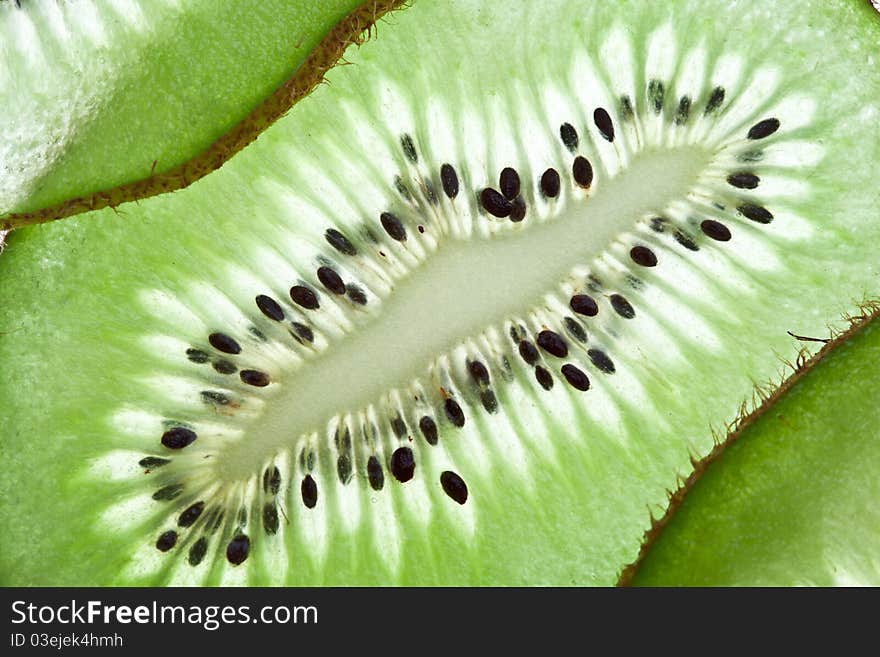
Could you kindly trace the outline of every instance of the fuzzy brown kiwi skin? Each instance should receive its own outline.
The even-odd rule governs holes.
[[[226,161],[253,141],[266,129],[290,110],[293,105],[306,96],[323,80],[326,73],[341,61],[345,51],[351,45],[361,45],[371,37],[376,23],[391,11],[403,8],[407,0],[368,0],[352,11],[329,31],[290,78],[246,117],[204,151],[169,171],[154,173],[155,161],[147,178],[84,196],[73,198],[56,205],[32,212],[14,213],[0,217],[0,246],[3,239],[3,232],[24,226],[43,223],[108,207],[115,208],[124,203],[182,189],[222,166]]]
[[[859,307],[859,315],[846,315],[843,319],[849,323],[848,328],[838,332],[832,331],[828,339],[812,338],[798,336],[789,331],[789,335],[798,340],[823,343],[822,348],[810,357],[805,347],[800,352],[795,363],[784,362],[793,371],[782,382],[756,386],[751,403],[744,401],[736,418],[727,425],[727,432],[723,439],[716,440],[713,449],[702,459],[691,459],[692,471],[686,478],[680,480],[679,488],[668,494],[669,500],[666,510],[660,518],[651,517],[651,526],[644,534],[637,558],[622,570],[616,586],[625,587],[630,586],[646,556],[686,497],[712,463],[718,460],[727,448],[741,436],[744,431],[774,406],[776,402],[806,374],[834,350],[880,317],[880,298],[863,302]]]

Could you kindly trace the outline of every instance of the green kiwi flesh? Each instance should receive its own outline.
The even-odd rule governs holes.
[[[0,2],[0,95],[8,108],[0,122],[0,214],[33,211],[61,203],[76,206],[71,200],[165,172],[203,151],[284,82],[336,23],[359,5],[361,0],[323,0],[319,2],[266,1],[254,4],[230,0],[185,3],[174,0],[129,0],[125,2]],[[184,172],[194,178],[193,166]]]
[[[880,409],[870,383],[880,378],[880,323],[875,321],[832,352],[726,451],[723,459],[713,463],[686,497],[636,573],[634,585],[719,586],[880,586],[880,511],[876,503],[880,495],[880,482],[876,469],[880,459],[880,443],[877,439]],[[785,464],[785,476],[778,476],[779,464]],[[743,473],[749,473],[747,485],[743,485]]]
[[[640,539],[679,481],[738,413],[757,381],[775,380],[803,345],[786,333],[817,334],[878,289],[880,222],[872,170],[880,160],[880,74],[869,64],[880,26],[863,2],[675,2],[543,3],[420,2],[396,15],[378,39],[345,56],[355,65],[333,69],[325,84],[217,172],[176,193],[18,233],[0,260],[4,469],[0,473],[6,536],[0,569],[5,584],[611,584],[638,553]]]

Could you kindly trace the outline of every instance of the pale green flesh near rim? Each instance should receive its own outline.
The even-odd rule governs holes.
[[[397,16],[381,40],[347,56],[356,65],[333,70],[326,85],[219,171],[182,192],[125,208],[21,233],[0,261],[0,277],[12,281],[2,312],[3,409],[5,465],[1,477],[9,547],[1,556],[4,581],[26,583],[611,583],[638,552],[639,539],[694,456],[704,455],[758,380],[777,379],[800,345],[785,333],[820,334],[856,301],[878,293],[880,220],[870,168],[851,165],[878,161],[878,76],[864,54],[880,30],[854,2],[782,5],[679,2],[670,7],[618,2],[572,12],[559,2],[523,16],[521,4],[419,3]],[[154,546],[187,504],[200,499],[229,509],[199,565],[186,563],[208,514],[164,554]],[[186,359],[187,347],[205,349],[214,330],[231,334],[243,347],[234,364],[269,374],[271,385],[259,389]],[[551,392],[541,388],[508,334],[512,322],[533,334],[550,327],[568,342],[568,357],[541,356],[555,383]],[[528,211],[519,225],[486,215],[474,195],[497,180],[504,165],[518,170]],[[258,293],[282,303],[286,316],[314,328],[315,346],[298,344],[253,304]],[[558,138],[562,122],[574,124],[596,175],[589,191],[572,181],[572,155]],[[367,293],[364,307],[325,292],[314,276],[322,257]],[[569,299],[577,291],[595,296],[600,313],[579,320],[589,338],[583,346],[563,328]],[[464,366],[476,357],[487,366],[499,411],[485,412]],[[414,451],[415,477],[401,485],[388,470],[392,452],[403,445]],[[183,450],[163,449],[159,439],[169,426],[191,426],[199,438]],[[289,286],[304,283],[320,294],[321,309],[305,312],[286,297]],[[250,555],[239,567],[225,560],[226,543],[238,532],[250,536]],[[454,471],[468,484],[467,502],[453,502],[439,483],[444,471]],[[462,188],[454,201],[442,195],[439,171],[445,161],[455,165]],[[613,145],[604,140],[591,120],[595,107],[607,108],[617,130]],[[537,180],[552,165],[563,179],[559,199],[543,198]],[[391,240],[378,221],[384,211],[395,212],[407,229],[406,243]],[[358,256],[339,255],[323,238],[333,226],[357,245]],[[699,231],[701,218],[722,220],[734,238],[715,243]],[[652,112],[645,92],[651,79],[663,80],[667,96],[660,117]],[[773,223],[758,225],[735,210],[745,202],[773,209]],[[575,390],[559,373],[567,361],[589,375],[590,391]],[[763,140],[747,140],[749,128],[769,116],[781,120],[779,131]],[[636,244],[650,246],[659,262],[653,269],[634,265],[627,252]],[[415,426],[423,413],[437,420],[440,443],[429,446]],[[444,419],[444,395],[457,399],[467,420],[460,430]],[[742,170],[761,176],[756,190],[736,190],[724,178]],[[376,492],[367,485],[366,460],[372,455],[383,465],[384,487]],[[278,467],[284,487],[272,496],[260,486],[264,467]],[[185,483],[180,499],[154,502],[151,493],[175,481]],[[283,514],[275,534],[266,533],[260,513],[268,502]],[[598,370],[586,353],[598,347],[616,363],[613,375]],[[299,487],[307,474],[317,482],[317,505],[305,507]],[[718,113],[703,114],[714,86],[723,84],[727,97]],[[636,317],[619,317],[608,300],[616,292],[630,300]],[[147,474],[136,463],[145,455],[168,456],[173,462]],[[233,403],[214,408],[198,398],[202,390],[222,391]],[[63,487],[59,501],[32,494],[44,479]],[[685,94],[694,101],[688,122],[675,126],[676,108]],[[419,163],[408,162],[399,144],[402,134],[412,135]],[[634,98],[635,121],[620,119],[621,94]],[[408,434],[398,440],[389,424],[399,412]],[[700,250],[692,251],[674,239],[674,229],[688,234]],[[467,52],[468,77],[447,78],[458,66]],[[341,481],[338,462],[351,458],[351,480]],[[334,438],[342,426],[352,433],[350,450]],[[394,187],[399,175],[415,199],[407,202]],[[662,234],[649,228],[653,215],[670,220]],[[438,47],[445,29],[461,51]],[[765,153],[758,162],[736,159],[758,147]],[[824,83],[815,79],[819,39]],[[426,180],[441,201],[426,201]]]
[[[246,4],[233,0],[128,0],[98,2],[24,2],[19,10],[10,2],[0,2],[0,95],[5,109],[0,121],[0,213],[31,211],[164,172],[198,154],[245,117],[261,101],[279,87],[335,23],[360,4],[359,0],[323,0],[319,2],[294,2],[283,0]]]
[[[876,403],[876,382],[880,377],[880,325],[876,322],[832,353],[750,429],[704,474],[650,552],[633,583],[639,585],[732,586],[880,586],[880,477],[876,476],[880,455],[880,404]]]

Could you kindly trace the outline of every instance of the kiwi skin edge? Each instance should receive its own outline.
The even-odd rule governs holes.
[[[722,438],[716,437],[714,448],[704,457],[699,459],[690,458],[693,468],[687,478],[681,479],[677,490],[668,492],[668,504],[662,518],[651,518],[651,527],[644,533],[638,555],[634,561],[624,567],[619,576],[616,586],[621,587],[630,586],[642,562],[688,494],[711,464],[720,459],[727,447],[739,438],[746,429],[762,416],[790,389],[806,374],[835,349],[880,317],[880,300],[867,300],[859,305],[859,315],[844,315],[843,319],[849,323],[849,327],[841,331],[833,331],[820,350],[811,356],[806,348],[801,349],[795,363],[784,362],[793,372],[778,384],[771,382],[764,386],[756,386],[750,411],[748,400],[744,400],[737,417],[726,426],[727,434]]]
[[[388,13],[404,6],[407,0],[368,0],[336,24],[323,38],[286,82],[255,108],[241,121],[202,152],[170,170],[113,188],[74,198],[34,212],[13,213],[0,217],[0,246],[3,232],[24,226],[40,224],[107,207],[114,208],[126,202],[143,199],[184,188],[222,166],[226,161],[253,141],[266,129],[285,114],[297,102],[309,94],[324,78],[325,74],[341,61],[345,51],[352,44],[359,46],[372,37],[375,24]]]

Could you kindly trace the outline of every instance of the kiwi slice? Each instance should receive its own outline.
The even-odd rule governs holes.
[[[202,151],[227,132],[226,146],[238,136],[232,128],[303,63],[334,25],[362,3],[358,0],[325,0],[313,3],[270,0],[253,5],[231,0],[180,3],[163,0],[130,0],[124,3],[100,2],[16,2],[0,0],[0,94],[9,109],[0,123],[0,158],[4,169],[0,181],[0,213],[33,211],[64,202],[50,216],[64,215],[127,198],[124,194],[91,196],[123,184],[168,172]],[[138,192],[183,186],[174,179],[194,179],[203,167],[192,165],[175,175],[138,187]]]
[[[880,458],[877,428],[880,423],[880,407],[865,392],[865,382],[880,378],[880,324],[874,322],[832,352],[726,451],[723,459],[711,464],[651,548],[632,582],[636,585],[876,586],[880,581],[880,567],[877,556],[880,545],[880,513],[876,502],[880,494],[880,479],[875,471]],[[779,464],[785,464],[785,475],[780,477]]]
[[[818,335],[865,296],[878,295],[880,215],[873,169],[880,160],[880,73],[869,64],[880,26],[867,4],[843,0],[797,3],[645,2],[582,3],[415,2],[376,40],[345,56],[351,62],[225,166],[184,190],[123,207],[16,233],[0,262],[5,300],[0,308],[4,449],[0,478],[6,537],[0,569],[7,583],[252,584],[611,584],[638,553],[640,539],[679,481],[751,398],[755,383],[777,379],[803,345],[788,334]]]

